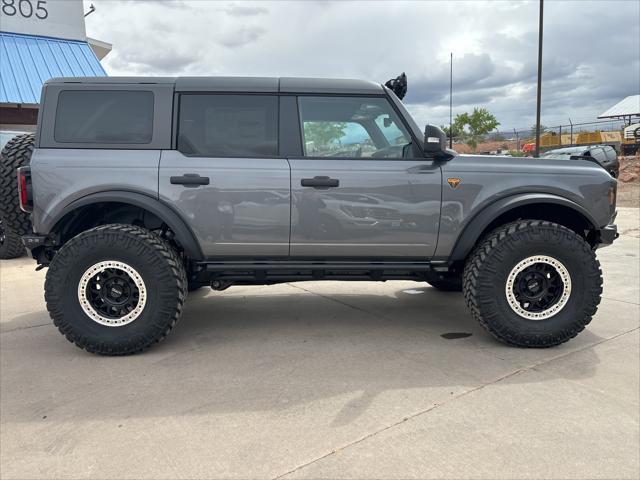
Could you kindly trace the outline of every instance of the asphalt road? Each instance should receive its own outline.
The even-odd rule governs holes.
[[[43,302],[43,272],[34,272],[34,262],[24,259],[0,262],[0,478],[5,479],[50,478],[506,478],[639,478],[639,401],[640,238],[637,209],[623,209],[618,219],[623,235],[613,246],[598,251],[605,275],[604,299],[589,329],[564,346],[545,350],[512,349],[496,342],[468,316],[460,294],[438,292],[424,284],[409,282],[366,283],[312,282],[262,287],[234,287],[224,292],[200,291],[190,296],[181,322],[167,340],[143,355],[121,358],[98,357],[80,350],[65,340],[51,324]]]

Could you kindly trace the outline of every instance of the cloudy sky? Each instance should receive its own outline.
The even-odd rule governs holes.
[[[397,2],[369,1],[345,2],[302,1],[298,2],[241,2],[169,0],[85,0],[86,8],[92,2],[98,10],[86,19],[87,35],[114,44],[113,50],[103,62],[110,75],[170,75],[308,76],[360,78],[383,82],[405,70],[409,80],[409,92],[404,101],[419,123],[448,124],[449,52],[454,53],[454,115],[478,107],[487,107],[501,122],[500,129],[526,128],[535,123],[538,1],[451,1]],[[548,126],[590,120],[625,96],[640,93],[640,3],[636,0],[565,1],[545,0],[542,123]]]

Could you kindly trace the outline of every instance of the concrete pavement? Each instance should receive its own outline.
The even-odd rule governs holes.
[[[0,478],[5,479],[48,478],[543,478],[637,478],[640,474],[639,396],[640,240],[638,209],[622,209],[618,221],[623,234],[614,246],[598,251],[605,275],[605,290],[600,308],[589,328],[564,346],[545,350],[512,349],[496,342],[468,316],[460,294],[443,293],[416,282],[312,282],[260,287],[233,287],[224,292],[200,291],[190,295],[181,323],[166,341],[142,355],[122,358],[97,357],[78,349],[64,339],[51,324],[42,299],[43,272],[34,272],[34,261],[24,259],[0,262]]]

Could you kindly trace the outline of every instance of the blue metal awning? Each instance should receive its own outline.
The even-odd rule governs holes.
[[[88,43],[79,41],[55,39],[51,38],[19,34],[0,32],[0,103],[39,104],[42,85],[47,80],[53,77],[95,76],[105,76],[106,73]]]

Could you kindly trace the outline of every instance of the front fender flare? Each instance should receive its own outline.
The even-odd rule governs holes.
[[[125,191],[104,191],[90,194],[74,201],[67,205],[54,217],[47,219],[47,225],[43,225],[47,232],[54,230],[56,225],[68,214],[81,207],[99,203],[115,202],[129,204],[149,211],[165,222],[175,235],[175,239],[182,247],[189,258],[193,260],[202,260],[204,256],[195,235],[191,229],[175,211],[168,205],[150,196],[140,193]]]
[[[570,208],[580,214],[585,218],[596,228],[597,222],[593,217],[585,208],[573,201],[561,196],[543,193],[531,193],[527,194],[520,194],[503,198],[496,201],[486,206],[469,221],[458,236],[449,260],[456,261],[464,260],[476,244],[480,236],[489,225],[497,218],[508,211],[521,206],[536,204],[552,204],[561,205]]]

